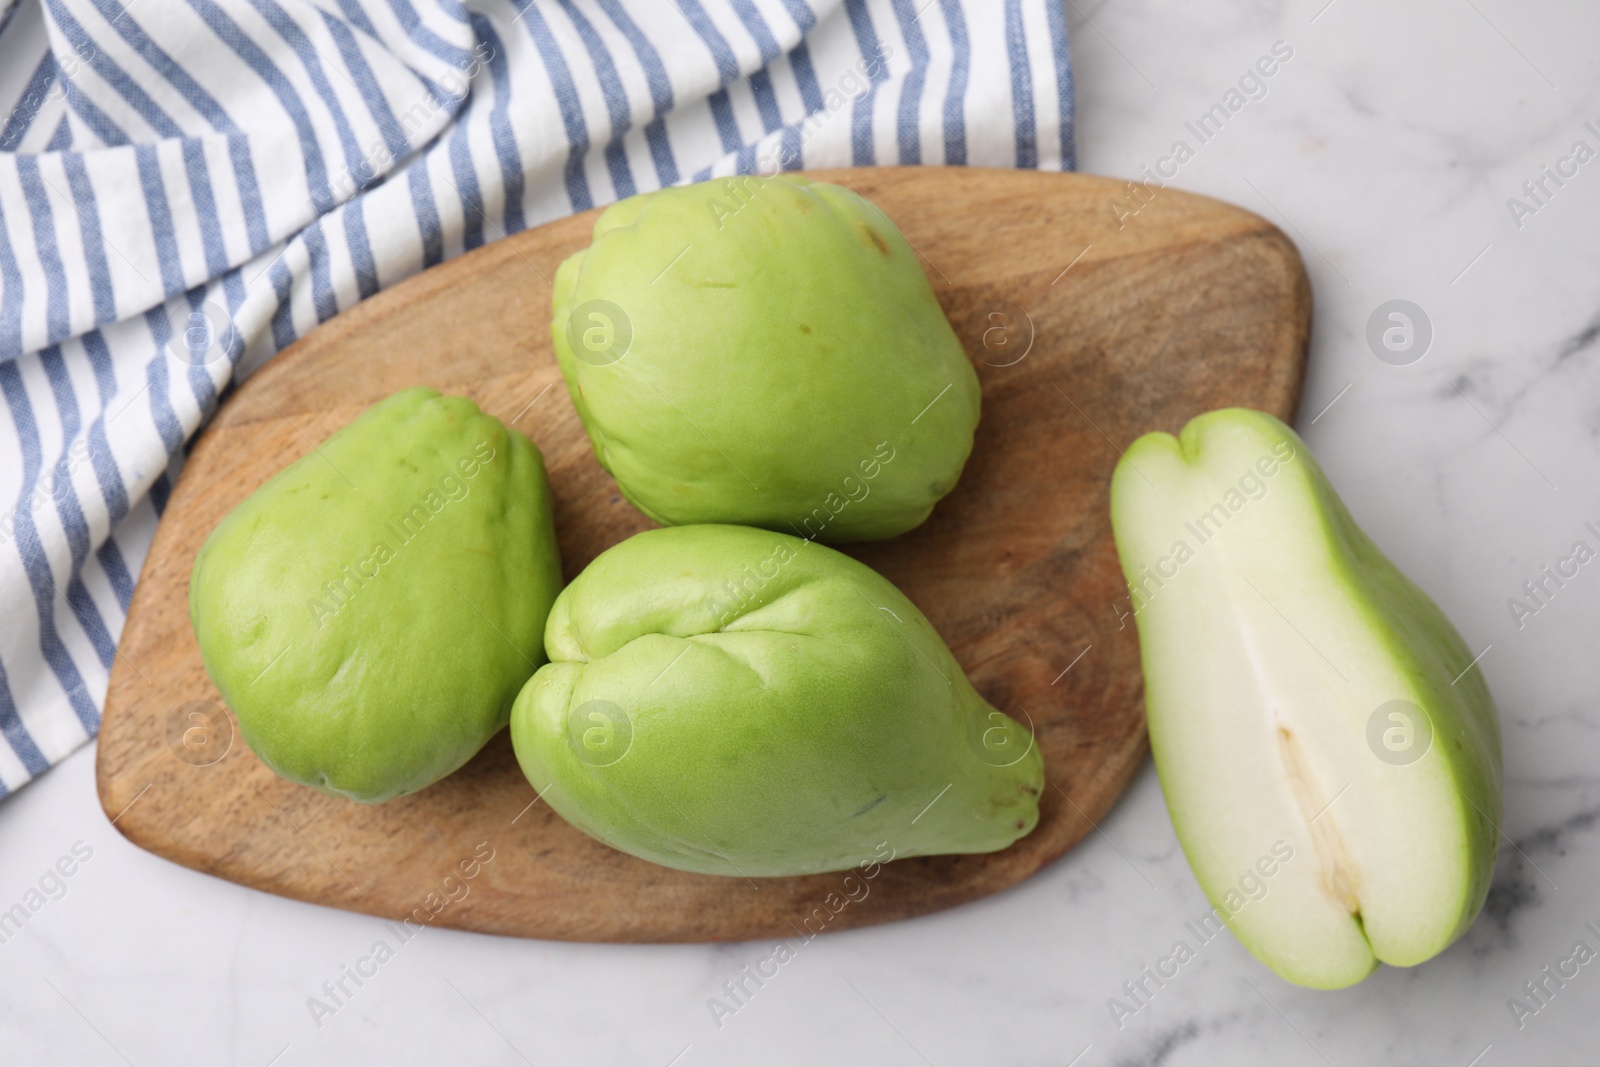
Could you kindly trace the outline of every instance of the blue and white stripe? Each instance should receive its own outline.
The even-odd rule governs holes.
[[[785,168],[907,163],[1072,168],[1072,84],[1062,0],[134,0],[0,0],[0,797],[39,774],[93,737],[134,583],[190,440],[226,392],[276,352],[350,305],[447,257],[559,216],[660,186],[757,169],[777,158]],[[209,356],[185,340],[210,321],[216,343]]]

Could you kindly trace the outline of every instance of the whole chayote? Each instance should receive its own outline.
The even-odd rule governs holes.
[[[555,601],[544,635],[551,661],[527,683],[512,713],[512,737],[519,763],[544,800],[575,826],[615,848],[672,868],[730,876],[788,876],[849,868],[887,847],[897,856],[990,852],[1004,848],[1034,829],[1043,779],[1042,756],[1029,731],[982,700],[922,613],[886,579],[855,560],[814,542],[749,527],[698,525],[644,531],[601,554]]]
[[[464,399],[417,387],[388,397],[267,482],[221,521],[197,556],[190,586],[191,619],[206,668],[239,723],[241,735],[263,762],[288,779],[360,801],[382,801],[423,788],[464,764],[506,723],[517,691],[545,659],[540,635],[562,581],[542,456],[532,443]]]
[[[918,255],[882,211],[848,189],[795,176],[745,176],[637,195],[609,207],[596,222],[592,245],[563,262],[554,281],[552,339],[569,391],[602,464],[634,505],[662,524],[738,523],[836,543],[891,537],[919,525],[955,484],[971,449],[980,406],[979,382],[921,269]]]

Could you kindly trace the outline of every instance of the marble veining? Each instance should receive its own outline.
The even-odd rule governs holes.
[[[1518,226],[1507,204],[1600,120],[1600,8],[1568,2],[1315,0],[1065,0],[1074,43],[1080,164],[1086,171],[1134,177],[1280,39],[1295,51],[1255,99],[1185,161],[1172,185],[1240,203],[1285,229],[1304,254],[1317,300],[1311,363],[1299,426],[1365,529],[1458,623],[1502,709],[1506,771],[1505,836],[1485,913],[1457,945],[1419,969],[1381,969],[1360,986],[1333,994],[1293,988],[1266,971],[1228,934],[1209,942],[1121,1028],[1107,1007],[1121,983],[1184,936],[1184,921],[1208,909],[1176,843],[1151,767],[1082,846],[1022,885],[991,899],[908,923],[816,937],[731,1016],[707,1010],[726,980],[776,945],[600,946],[528,942],[431,929],[364,984],[334,1016],[316,1019],[306,1006],[322,982],[385,935],[378,921],[251,892],[156,860],[121,839],[94,802],[92,749],[83,751],[0,806],[0,908],[19,898],[46,867],[81,838],[96,855],[20,933],[0,945],[0,1060],[34,1064],[172,1064],[529,1063],[679,1067],[847,1063],[950,1067],[1173,1067],[1304,1064],[1475,1067],[1593,1063],[1600,966],[1586,965],[1535,1012],[1510,1007],[1542,973],[1600,926],[1600,689],[1593,637],[1600,629],[1600,570],[1575,580],[1519,629],[1506,602],[1600,516],[1600,167],[1586,165]],[[1408,367],[1381,363],[1365,344],[1367,317],[1397,297],[1421,305],[1435,328],[1431,350]]]

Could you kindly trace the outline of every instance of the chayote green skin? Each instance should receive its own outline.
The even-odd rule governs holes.
[[[562,580],[545,471],[538,448],[466,399],[416,387],[390,396],[266,483],[222,520],[198,554],[190,584],[190,614],[205,665],[255,755],[284,778],[358,801],[379,803],[423,788],[462,766],[503,726],[520,687],[545,659],[540,636]]]
[[[1034,829],[1043,779],[1042,756],[1029,731],[982,700],[926,618],[891,583],[861,563],[814,542],[747,527],[701,525],[645,531],[600,555],[557,599],[544,634],[551,661],[527,683],[512,713],[512,739],[523,772],[548,803],[579,829],[622,851],[675,869],[729,876],[788,876],[847,869],[871,857],[992,852],[1006,847]]]
[[[746,176],[638,195],[607,208],[595,225],[593,245],[563,262],[554,281],[552,341],[568,387],[600,461],[632,503],[661,524],[738,523],[835,543],[888,538],[920,525],[955,484],[971,449],[981,403],[978,380],[924,275],[916,253],[879,209],[847,189],[795,176]]]

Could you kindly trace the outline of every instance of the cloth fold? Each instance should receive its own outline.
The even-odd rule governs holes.
[[[135,0],[0,0],[0,797],[14,790],[93,738],[135,580],[189,442],[229,389],[308,330],[377,291],[486,241],[640,191],[727,174],[811,167],[921,163],[1073,168],[1073,87],[1062,0]]]

